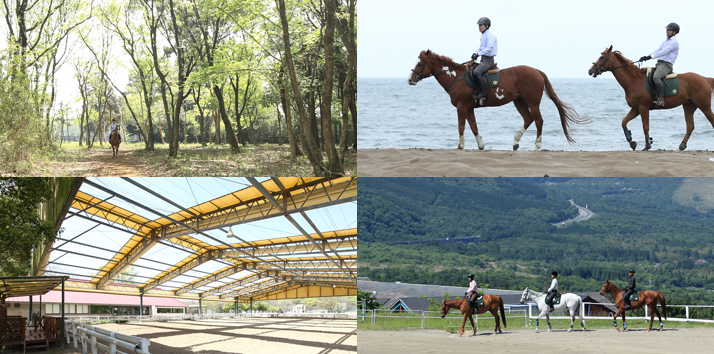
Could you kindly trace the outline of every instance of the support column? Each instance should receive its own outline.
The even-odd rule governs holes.
[[[29,325],[34,319],[32,314],[33,306],[33,296],[31,295],[29,295],[29,312],[27,324]]]
[[[237,301],[234,300],[234,316],[238,317],[237,316]]]
[[[65,349],[65,310],[64,312],[65,306],[65,279],[63,279],[62,282],[62,297],[61,295],[62,308],[61,312],[62,316],[61,335],[62,347],[62,351],[66,350]]]
[[[144,315],[143,298],[143,293],[141,293],[140,296],[140,316],[142,316]]]
[[[251,318],[252,316],[253,318],[253,299],[251,296],[250,301]]]
[[[199,300],[199,315],[203,314],[202,313],[202,308],[201,310],[202,305],[202,301],[200,297]]]

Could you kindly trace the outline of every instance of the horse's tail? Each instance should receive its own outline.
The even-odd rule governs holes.
[[[661,305],[663,310],[663,314],[665,318],[666,321],[667,317],[667,310],[664,297],[661,292],[658,291],[656,294],[659,301]],[[711,80],[710,82],[710,86],[712,84]],[[656,304],[655,305],[656,307]]]
[[[501,317],[503,324],[504,328],[507,328],[506,321],[505,313],[504,308],[504,303],[502,298],[500,296],[499,299],[499,305],[500,309]]]
[[[583,319],[583,313],[582,298],[578,297],[578,303],[577,312],[578,312],[581,323],[582,323]]]
[[[571,136],[569,130],[572,124],[582,124],[589,123],[590,119],[587,115],[581,116],[575,111],[573,107],[568,104],[561,101],[556,94],[545,73],[541,71],[539,71],[543,77],[545,82],[545,90],[547,95],[555,104],[559,113],[565,136],[570,144],[575,143],[575,141]]]

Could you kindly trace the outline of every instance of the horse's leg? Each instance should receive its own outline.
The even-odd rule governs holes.
[[[535,142],[535,146],[536,150],[540,150],[542,142],[542,133],[543,121],[538,104],[530,107],[531,114],[535,122],[537,130],[537,137]]]
[[[543,309],[539,315],[536,320],[536,333],[540,332],[539,331],[539,321],[546,313],[546,309]]]
[[[705,115],[705,116],[708,120],[714,129],[714,113],[712,112],[711,107],[700,107],[700,109]]]
[[[643,127],[643,131],[645,136],[645,148],[642,150],[645,151],[651,149],[651,144],[649,134],[649,110],[646,108],[648,107],[640,106],[640,113]],[[624,317],[624,312],[623,315]]]
[[[656,307],[656,305],[648,305],[648,308],[650,316],[650,324],[648,330],[647,330],[648,332],[651,331],[653,323],[653,321],[655,314],[653,310],[653,307]]]
[[[652,307],[653,307],[654,312],[657,316],[659,320],[660,326],[660,331],[664,330],[663,329],[663,323],[661,318],[661,314],[657,308],[657,306],[655,302]]]
[[[548,332],[550,332],[552,328],[551,325],[549,317],[549,313],[550,313],[549,311],[547,314],[546,312],[546,317],[548,325]]]
[[[573,328],[575,317],[573,308],[568,308],[568,309],[570,313],[571,319],[571,323],[570,328],[566,331],[570,333]]]
[[[617,322],[617,318],[620,314],[620,313],[625,311],[621,308],[620,307],[616,313],[615,312],[614,319],[614,324],[616,331],[620,331],[619,330]]]
[[[515,134],[514,139],[513,146],[513,150],[516,151],[519,147],[519,142],[522,136],[530,125],[532,124],[533,118],[529,109],[523,98],[519,98],[513,101],[513,102],[521,116],[523,117],[524,123],[523,127]]]
[[[497,334],[497,331],[500,332],[500,320],[498,316],[498,308],[494,309],[493,309],[489,312],[491,312],[495,319],[495,323],[496,325],[494,329],[494,334]]]
[[[622,330],[623,332],[627,331],[626,320],[626,311],[623,311],[622,314],[623,326],[623,330]]]
[[[466,113],[466,118],[474,135],[476,139],[479,150],[483,150],[484,149],[484,145],[483,141],[481,137],[478,133],[478,130],[473,109],[468,109]]]
[[[465,322],[468,316],[468,313],[465,313],[463,319],[462,325],[462,329],[459,336],[462,336],[464,332]]]
[[[686,133],[681,144],[680,144],[677,151],[682,151],[686,149],[688,140],[689,140],[690,136],[694,129],[694,121],[693,116],[697,108],[691,100],[687,100],[683,105],[684,112],[686,125]]]
[[[472,326],[473,332],[473,336],[477,335],[476,334],[476,329],[475,324],[473,318],[473,312],[471,316],[469,316],[469,319]]]
[[[627,129],[627,125],[628,123],[639,115],[639,111],[633,108],[631,108],[631,109],[628,113],[624,119],[623,117],[622,126],[626,139],[630,146],[633,150],[634,151],[637,145],[637,143],[636,142],[632,140],[631,131]]]
[[[465,145],[464,134],[465,124],[467,112],[468,109],[464,108],[463,106],[459,105],[457,108],[458,120],[459,142],[458,149],[464,149]]]

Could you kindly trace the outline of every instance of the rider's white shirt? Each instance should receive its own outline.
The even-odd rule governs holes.
[[[118,125],[119,124],[113,123],[110,127],[112,133],[115,130]]]
[[[553,278],[551,284],[550,289],[549,287],[548,292],[555,290],[557,290],[558,286],[557,279]]]

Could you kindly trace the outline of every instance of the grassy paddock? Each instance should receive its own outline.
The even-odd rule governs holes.
[[[143,143],[130,143],[121,145],[119,159],[111,159],[111,147],[106,143],[101,147],[97,142],[91,150],[75,142],[62,144],[62,149],[48,150],[40,156],[36,156],[26,163],[16,166],[14,171],[0,171],[4,175],[49,176],[137,175],[152,176],[232,176],[241,175],[260,176],[312,176],[312,168],[306,157],[291,158],[288,145],[267,144],[242,146],[240,154],[232,154],[228,145],[203,147],[199,144],[181,144],[176,159],[168,159],[168,144],[155,144],[155,151],[145,151]],[[350,150],[345,157],[345,173],[349,176],[357,176],[356,150]],[[325,153],[323,161],[328,161]]]
[[[380,330],[389,331],[411,329],[421,329],[422,321],[422,314],[394,314],[378,313],[378,316],[388,316],[375,318],[375,326],[372,326],[371,317],[367,317],[364,321],[358,318],[358,329],[367,330]],[[425,324],[425,329],[442,329],[451,333],[459,333],[463,317],[459,314],[449,313],[444,319],[440,318],[438,313],[427,313]],[[522,314],[507,314],[507,327],[501,326],[503,330],[535,329],[535,318],[528,327]],[[669,321],[663,320],[664,328],[714,328],[714,324],[709,323]],[[478,331],[492,331],[495,325],[493,317],[490,313],[478,315]],[[590,319],[585,318],[586,329],[606,329],[614,327],[612,320]],[[649,319],[627,317],[627,329],[646,329],[649,325]],[[565,330],[570,328],[570,319],[551,319],[552,329]],[[540,322],[540,330],[547,330],[547,322],[545,316]],[[577,317],[573,326],[573,330],[580,330],[579,317]],[[466,322],[465,331],[471,331],[471,325],[467,318]],[[653,325],[653,330],[659,329],[656,316]],[[618,327],[622,328],[622,320],[618,317]]]

